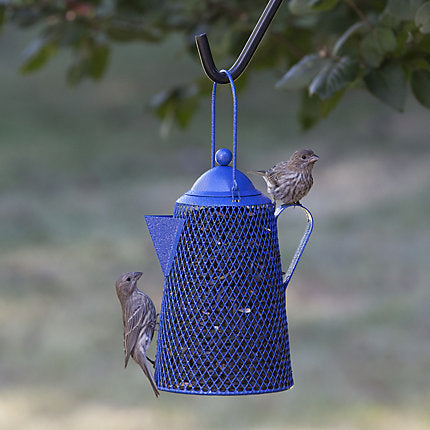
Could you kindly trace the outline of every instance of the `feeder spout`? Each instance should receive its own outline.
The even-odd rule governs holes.
[[[160,263],[161,268],[165,277],[169,275],[176,253],[176,251],[184,225],[184,219],[180,218],[175,218],[171,215],[150,215],[145,217],[149,232],[154,245],[155,250]]]

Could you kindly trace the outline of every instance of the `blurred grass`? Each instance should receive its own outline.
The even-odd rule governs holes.
[[[71,90],[64,84],[64,69],[69,57],[64,53],[42,72],[25,78],[15,74],[25,39],[9,30],[0,36],[0,75],[3,100],[0,118],[0,429],[67,429],[133,429],[155,427],[161,429],[401,429],[420,430],[430,428],[430,302],[428,260],[430,253],[430,182],[429,111],[410,103],[405,114],[396,114],[361,93],[350,94],[347,101],[325,122],[306,135],[300,134],[294,117],[297,101],[294,96],[273,90],[274,74],[257,75],[250,80],[247,92],[239,95],[239,168],[243,171],[267,167],[301,147],[311,147],[322,157],[315,169],[315,185],[305,202],[317,219],[314,233],[290,285],[287,296],[293,369],[296,385],[290,392],[241,398],[204,398],[163,393],[157,402],[139,369],[134,364],[123,370],[121,313],[113,285],[118,274],[127,270],[144,270],[143,287],[160,307],[163,280],[142,215],[172,212],[174,202],[209,165],[209,96],[190,127],[182,133],[174,129],[167,139],[160,138],[158,122],[146,109],[150,97],[165,86],[202,73],[199,63],[177,53],[179,44],[175,39],[154,47],[129,46],[114,50],[109,75],[99,84],[86,83]],[[301,212],[292,210],[280,219],[280,241],[286,265],[305,226]],[[220,88],[217,100],[217,146],[228,146],[231,141],[231,94]],[[265,189],[261,180],[252,178],[259,189]]]

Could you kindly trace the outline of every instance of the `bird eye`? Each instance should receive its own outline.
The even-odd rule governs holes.
[[[129,282],[131,281],[131,278],[129,277],[127,277],[126,281]]]
[[[304,160],[307,158],[306,155],[302,155],[301,159],[302,158]]]

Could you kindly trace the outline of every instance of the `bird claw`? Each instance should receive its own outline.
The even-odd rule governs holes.
[[[155,360],[150,359],[147,355],[146,358],[153,366],[155,370]]]

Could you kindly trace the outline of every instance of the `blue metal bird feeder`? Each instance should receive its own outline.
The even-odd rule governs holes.
[[[287,206],[282,206],[275,211],[275,205],[255,187],[245,174],[236,169],[236,100],[233,82],[229,73],[224,71],[228,75],[232,86],[234,105],[234,125],[233,154],[227,149],[221,149],[215,154],[213,113],[212,144],[212,168],[203,174],[185,194],[176,201],[173,216],[145,216],[146,220],[165,278],[160,318],[155,370],[155,379],[160,390],[178,393],[216,395],[238,395],[274,392],[288,389],[293,385],[286,310],[286,288],[312,231],[312,216],[306,208],[299,206],[307,215],[307,227],[287,272],[283,277],[278,240],[277,219]]]

